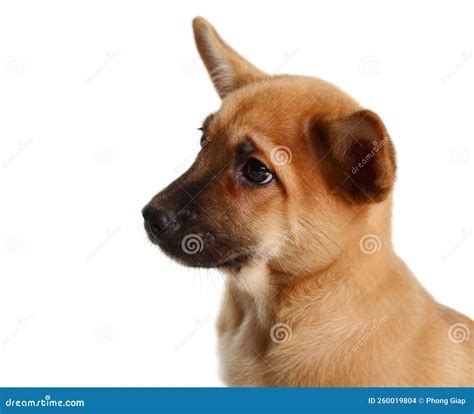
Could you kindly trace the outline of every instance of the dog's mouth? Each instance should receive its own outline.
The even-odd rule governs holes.
[[[226,240],[221,239],[211,232],[205,232],[193,230],[188,233],[169,231],[158,234],[150,225],[146,220],[144,226],[149,239],[154,244],[158,246],[167,255],[182,264],[190,267],[213,268],[234,268],[242,265],[250,260],[251,256],[249,249],[245,248],[237,247]]]
[[[218,268],[235,268],[240,266],[250,261],[251,255],[242,254],[236,256],[232,258],[228,258],[224,260],[222,260],[215,266]]]

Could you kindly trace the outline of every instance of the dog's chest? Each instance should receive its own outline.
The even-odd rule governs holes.
[[[256,385],[260,383],[258,376],[262,372],[261,362],[269,343],[269,332],[274,319],[271,303],[271,294],[268,274],[262,266],[251,266],[241,269],[237,278],[233,277],[230,282],[222,307],[218,323],[219,339],[219,347],[222,375],[225,382],[230,385]]]
[[[225,383],[232,386],[261,386],[263,384],[259,377],[262,372],[261,362],[264,356],[268,341],[264,326],[261,319],[268,317],[263,310],[258,311],[255,307],[251,306],[242,313],[242,309],[231,309],[232,305],[225,304],[221,312],[221,321],[226,319],[225,326],[221,322],[219,328],[219,348],[221,371],[221,375]]]

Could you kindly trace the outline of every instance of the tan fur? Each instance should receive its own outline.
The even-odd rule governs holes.
[[[391,241],[392,190],[396,166],[393,145],[381,120],[375,113],[363,109],[355,100],[333,85],[316,78],[286,75],[268,76],[233,51],[204,18],[196,18],[193,23],[197,47],[222,100],[222,105],[205,127],[210,143],[199,155],[194,165],[177,184],[183,188],[213,171],[208,184],[193,198],[205,212],[202,219],[210,232],[232,238],[236,253],[244,249],[249,257],[245,263],[222,268],[227,277],[227,287],[218,324],[222,377],[227,385],[238,386],[473,386],[472,320],[438,303],[423,288],[405,264],[394,252]],[[250,138],[256,146],[254,154],[275,172],[278,180],[266,187],[252,188],[239,182],[234,159],[240,145]],[[150,202],[157,208],[170,208],[171,197],[166,189]],[[280,163],[273,152],[280,147],[290,152],[291,162]],[[467,337],[460,341],[453,338],[452,327],[461,323]],[[354,174],[350,171],[364,157],[365,164]]]
[[[312,229],[329,251],[324,253],[318,244],[311,250],[300,246],[317,244],[307,235],[293,251],[282,253],[279,263],[283,269],[274,263],[257,263],[232,271],[218,324],[223,378],[227,384],[237,386],[473,386],[472,339],[459,344],[449,341],[448,332],[451,325],[461,322],[471,329],[472,320],[439,304],[424,290],[404,263],[393,251],[391,243],[391,197],[377,205],[337,208],[327,194],[311,191],[315,198],[309,199],[303,194],[293,194],[291,189],[301,187],[301,181],[314,179],[304,176],[308,166],[294,167],[307,154],[293,154],[292,171],[282,173],[292,202],[287,205],[287,221],[305,211],[307,219],[319,223],[323,217],[333,225],[319,227],[327,230],[326,236]],[[359,105],[335,87],[317,79],[284,76],[242,87],[239,83],[233,96],[223,103],[219,116],[228,124],[246,106],[252,106],[252,115],[247,122],[258,130],[265,124],[265,134],[261,146],[269,150],[276,145],[291,145],[294,137],[304,135],[304,131],[295,131],[295,121],[308,117],[323,119],[337,118],[359,109]],[[359,247],[359,240],[366,234],[376,234],[383,247],[375,254],[364,254]],[[275,344],[269,337],[272,327],[276,322],[287,324],[291,330],[291,340]],[[203,18],[196,18],[194,25],[198,47],[201,43],[202,32],[216,33]],[[261,103],[273,102],[274,108],[258,107],[261,94],[272,95]],[[218,47],[218,38],[209,41]],[[292,262],[291,266],[282,265],[285,260]],[[241,66],[234,67],[233,71],[240,72]],[[202,56],[209,68],[209,60]],[[256,80],[262,75],[255,73]]]

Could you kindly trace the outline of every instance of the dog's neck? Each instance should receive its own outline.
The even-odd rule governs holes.
[[[383,202],[372,206],[369,211],[363,210],[353,216],[354,227],[348,232],[352,236],[341,246],[339,254],[335,255],[323,268],[317,269],[303,276],[296,274],[286,274],[275,270],[269,263],[262,259],[255,259],[229,274],[229,282],[240,297],[244,297],[245,304],[253,304],[248,311],[255,313],[254,317],[263,325],[267,325],[273,322],[279,306],[286,298],[291,297],[293,291],[303,289],[317,297],[323,292],[328,292],[337,288],[342,284],[349,284],[357,286],[361,289],[370,289],[374,284],[373,268],[379,272],[388,272],[393,266],[394,261],[399,260],[393,251],[391,239],[391,197]]]

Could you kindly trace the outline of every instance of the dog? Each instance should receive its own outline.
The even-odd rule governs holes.
[[[434,301],[394,251],[391,240],[392,191],[396,173],[396,158],[393,143],[380,117],[335,86],[318,78],[288,75],[267,75],[233,50],[203,17],[193,19],[194,36],[199,54],[222,101],[220,109],[206,118],[201,128],[201,150],[190,169],[152,198],[142,211],[148,238],[168,255],[187,266],[218,269],[226,276],[226,290],[217,324],[222,380],[230,386],[295,387],[473,386],[472,319]]]

